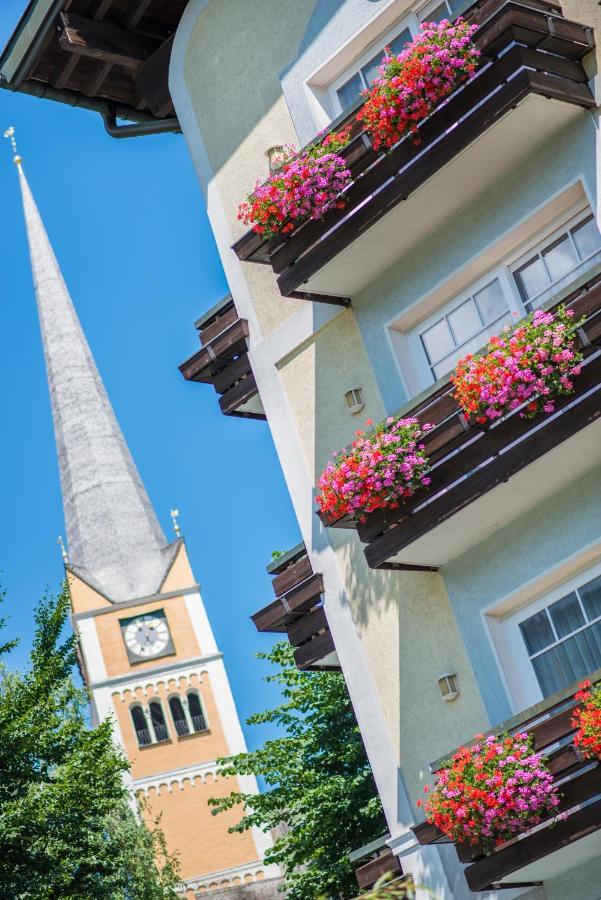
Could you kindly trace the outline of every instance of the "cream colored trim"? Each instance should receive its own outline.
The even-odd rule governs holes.
[[[75,631],[79,638],[81,648],[85,663],[87,673],[90,683],[99,682],[107,678],[107,673],[94,619],[78,622]]]
[[[203,671],[208,671],[208,666],[222,657],[221,652],[185,661],[175,665],[171,664],[141,671],[132,672],[122,676],[117,676],[89,685],[93,690],[106,687],[112,689],[113,693],[122,693],[127,690],[134,690],[138,687],[142,687],[145,693],[148,687],[155,687],[161,683],[167,684],[169,680],[185,678],[187,681],[192,674],[201,675]]]
[[[258,875],[263,875],[262,881],[282,877],[278,866],[272,865],[265,865],[260,861],[253,863],[246,864],[187,879],[182,883],[178,890],[197,890],[201,888],[206,888],[217,882],[221,885],[225,882],[230,882],[237,877],[242,881],[250,874],[255,882]],[[203,891],[198,897],[207,897]]]
[[[189,587],[163,593],[159,593],[136,599],[120,603],[114,603],[109,607],[103,607],[71,615],[72,622],[76,622],[81,620],[115,612],[127,609],[152,602],[159,601],[168,600],[184,596],[190,594],[199,594],[201,587],[198,583]]]
[[[194,787],[198,778],[203,785],[211,775],[213,782],[217,780],[219,767],[216,761],[210,761],[199,764],[133,780],[132,785],[135,792],[143,792],[146,797],[151,788],[155,788],[159,796],[162,788],[166,788],[172,794],[175,785],[182,791],[187,781],[190,787]]]
[[[185,603],[189,618],[199,647],[203,653],[217,653],[218,649],[212,629],[201,595],[199,591],[190,591],[185,598]]]

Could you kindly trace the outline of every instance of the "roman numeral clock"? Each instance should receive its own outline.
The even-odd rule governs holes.
[[[130,663],[139,662],[150,659],[175,654],[175,649],[164,611],[157,610],[149,613],[126,619],[120,620],[121,631],[126,647]]]

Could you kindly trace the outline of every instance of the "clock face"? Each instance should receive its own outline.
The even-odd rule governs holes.
[[[149,613],[121,623],[123,635],[130,658],[145,659],[163,655],[167,652],[172,652],[172,644],[164,613],[160,611],[156,613]]]

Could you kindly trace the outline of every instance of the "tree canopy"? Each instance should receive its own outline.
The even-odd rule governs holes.
[[[132,807],[132,801],[123,780],[129,764],[113,744],[110,720],[89,729],[84,713],[86,695],[76,687],[71,674],[75,660],[75,638],[63,636],[69,609],[69,591],[65,585],[57,598],[44,599],[37,608],[35,636],[26,673],[10,672],[5,659],[16,642],[7,642],[0,646],[0,865],[0,897],[15,900],[157,900],[176,899],[177,863],[167,852],[159,826],[147,828]]]
[[[236,792],[209,801],[215,814],[243,803],[244,816],[231,830],[243,831],[255,826],[265,831],[279,828],[280,834],[265,857],[266,863],[278,863],[285,871],[285,887],[289,900],[314,900],[318,897],[349,898],[357,896],[357,885],[348,853],[386,833],[385,820],[343,676],[334,672],[301,672],[295,667],[292,649],[288,643],[280,642],[269,653],[257,655],[279,668],[265,679],[280,685],[283,702],[276,708],[250,716],[248,724],[276,723],[283,729],[283,736],[266,742],[261,749],[220,760],[223,775],[254,775],[265,779],[268,790],[258,795]]]

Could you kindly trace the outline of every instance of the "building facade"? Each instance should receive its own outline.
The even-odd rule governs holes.
[[[78,640],[81,672],[90,695],[92,722],[112,718],[115,740],[130,762],[131,789],[143,802],[142,808],[151,823],[159,815],[169,851],[179,855],[183,895],[189,900],[209,892],[216,896],[265,898],[276,896],[279,870],[262,862],[271,838],[258,830],[235,835],[227,832],[240,818],[236,809],[214,818],[208,805],[209,797],[228,795],[231,790],[258,791],[254,777],[218,778],[216,759],[247,750],[221,653],[217,646],[179,528],[170,543],[164,535],[112,409],[22,169],[20,157],[16,156],[21,188],[47,372],[59,462],[67,539],[64,555],[72,605],[72,621]]]
[[[544,427],[510,425],[482,441],[453,405],[448,376],[458,358],[483,346],[492,334],[536,308],[564,301],[589,317],[597,314],[600,292],[598,87],[594,29],[601,28],[599,5],[583,0],[423,4],[408,0],[243,4],[230,0],[190,0],[176,33],[170,67],[171,97],[203,190],[237,315],[248,323],[248,367],[277,449],[313,571],[321,574],[327,627],[349,688],[388,821],[389,845],[424,897],[514,896],[597,900],[601,890],[601,816],[596,775],[564,766],[565,798],[575,798],[563,827],[483,859],[469,859],[418,826],[423,817],[416,804],[438,761],[479,732],[550,720],[564,710],[559,746],[571,740],[565,711],[578,680],[601,667],[596,607],[586,610],[582,595],[598,597],[601,562],[597,331],[588,318],[583,339],[590,364],[576,403],[560,408]],[[384,46],[417,30],[421,20],[462,13],[479,27],[474,38],[486,59],[481,73],[425,125],[419,148],[404,142],[389,155],[375,152],[357,131],[348,159],[355,177],[343,211],[335,210],[282,241],[246,233],[236,215],[238,204],[269,171],[266,150],[291,143],[302,147],[324,129],[354,122],[359,94]],[[315,511],[316,482],[333,451],[348,444],[367,418],[377,423],[401,413],[435,424],[434,471],[428,502],[415,502],[397,518],[373,514],[363,526],[320,521]],[[231,359],[219,368],[222,410],[231,391],[244,391]],[[557,627],[552,616],[578,596],[571,626]],[[560,734],[547,725],[540,744],[554,758],[547,734]]]

